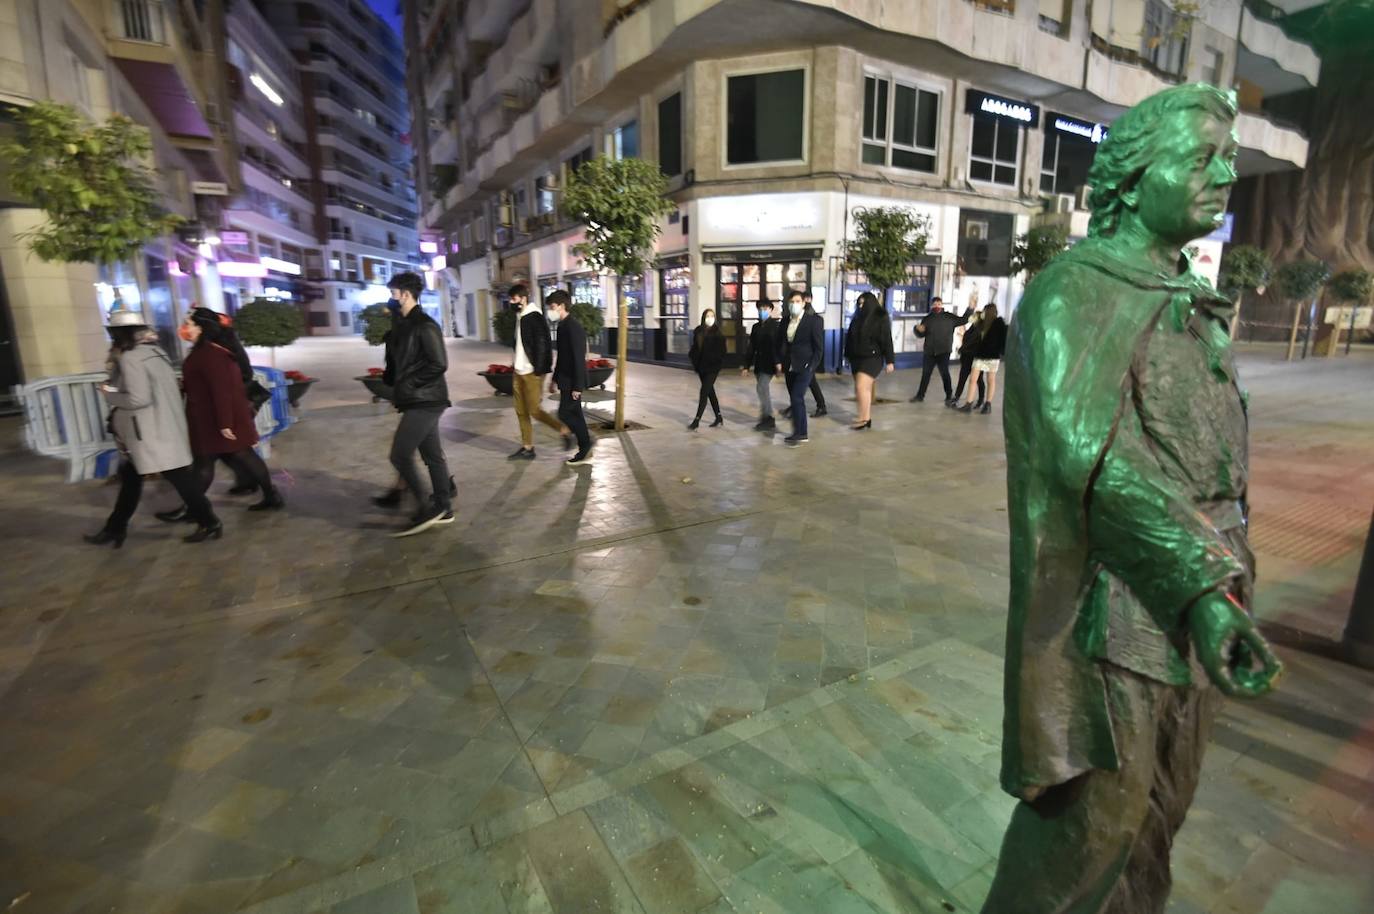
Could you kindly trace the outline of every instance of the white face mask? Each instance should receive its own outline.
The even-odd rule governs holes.
[[[549,309],[547,312],[547,319],[551,322],[557,322],[561,319],[557,309]]]
[[[704,321],[705,325],[709,327],[714,326],[715,322],[715,316],[707,316]]]

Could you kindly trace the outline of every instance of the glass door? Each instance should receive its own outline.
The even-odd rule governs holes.
[[[691,270],[689,266],[660,269],[660,324],[665,337],[665,354],[670,359],[686,359],[691,343],[690,312],[690,298]]]
[[[646,355],[645,344],[644,312],[645,304],[645,284],[642,276],[618,278],[618,293],[625,300],[627,307],[627,354],[631,357],[642,357]]]

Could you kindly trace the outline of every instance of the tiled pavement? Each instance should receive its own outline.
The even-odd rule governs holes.
[[[846,432],[850,396],[842,381],[826,381],[834,421],[816,421],[811,445],[794,452],[749,431],[752,384],[725,384],[726,429],[683,431],[696,398],[688,373],[633,365],[629,414],[651,429],[603,439],[591,472],[559,468],[551,438],[541,461],[511,465],[503,458],[515,445],[511,408],[464,369],[451,372],[455,404],[443,429],[460,490],[458,524],[408,541],[383,536],[396,523],[364,498],[386,482],[385,445],[394,420],[349,379],[376,356],[354,341],[311,340],[279,354],[279,364],[321,376],[303,416],[273,452],[291,507],[276,517],[246,516],[221,495],[227,539],[204,547],[183,546],[149,515],[156,488],[122,552],[98,552],[77,541],[109,509],[112,489],[62,485],[57,466],[11,449],[4,451],[0,636],[0,903],[20,912],[251,912],[255,914],[448,914],[452,912],[976,912],[1012,805],[996,788],[1007,546],[997,417],[956,416],[934,404],[908,405],[909,372],[883,383],[897,402],[878,407],[873,433]],[[1343,620],[1374,489],[1373,359],[1284,365],[1257,351],[1244,360],[1255,419],[1255,539],[1261,559],[1260,606],[1292,671],[1277,696],[1224,712],[1194,809],[1176,847],[1174,912],[1366,912],[1374,908],[1374,676],[1326,658]],[[487,345],[452,343],[455,363],[472,370],[500,356]]]

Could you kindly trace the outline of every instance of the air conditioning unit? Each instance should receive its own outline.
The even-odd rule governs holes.
[[[1058,194],[1053,198],[1053,203],[1055,204],[1053,212],[1062,214],[1074,212],[1075,204],[1075,197],[1071,194]]]
[[[1076,209],[1083,211],[1091,211],[1090,203],[1091,187],[1084,185],[1078,188],[1076,195]]]

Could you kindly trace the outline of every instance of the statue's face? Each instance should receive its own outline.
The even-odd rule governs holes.
[[[1143,225],[1160,238],[1180,246],[1210,233],[1221,226],[1231,186],[1236,182],[1235,163],[1237,144],[1231,124],[1201,111],[1186,111],[1175,114],[1165,128],[1168,139],[1133,190],[1134,206]]]

